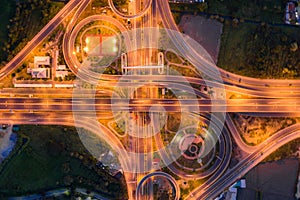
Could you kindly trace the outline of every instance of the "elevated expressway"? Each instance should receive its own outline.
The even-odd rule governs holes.
[[[212,109],[212,104],[216,104],[215,111],[222,107],[226,106],[227,112],[249,112],[254,113],[259,116],[265,113],[273,113],[277,116],[285,116],[293,114],[297,116],[300,110],[299,100],[300,84],[300,80],[264,80],[245,77],[233,74],[220,69],[218,70],[222,77],[222,82],[214,82],[209,83],[218,89],[224,87],[226,92],[236,93],[251,96],[257,98],[251,99],[228,99],[225,101],[200,99],[196,101],[191,99],[187,100],[183,99],[178,100],[166,99],[115,99],[116,105],[120,110],[125,109],[129,107],[136,111],[145,112],[155,105],[162,105],[167,111],[178,112],[184,109],[191,111],[199,107],[202,112],[210,112]],[[84,112],[93,110],[106,111],[111,105],[112,99],[106,98],[95,98],[96,103],[88,99],[54,98],[0,98],[0,120],[4,123],[9,121],[20,124],[53,124],[74,125],[73,116],[72,111],[76,110],[80,112]],[[203,185],[196,189],[189,195],[188,199],[211,199],[252,168],[276,149],[286,143],[296,138],[300,137],[299,125],[297,124],[282,130],[272,136],[262,144],[255,147],[251,148],[242,143],[238,133],[234,128],[232,121],[228,120],[227,127],[235,140],[242,150],[248,153],[248,156],[245,158],[232,169],[227,170],[228,161],[222,161],[225,163]],[[2,79],[10,72],[23,62],[27,55],[61,23],[69,13],[73,12],[75,8],[78,8],[67,28],[63,44],[64,53],[67,64],[74,73],[78,74],[80,65],[72,57],[72,42],[75,38],[71,36],[73,31],[77,31],[75,24],[83,10],[88,6],[89,0],[70,0],[68,4],[63,8],[19,54],[0,71],[0,79]],[[204,66],[203,71],[207,76],[212,77],[216,75],[215,71],[210,70],[214,64],[197,53],[197,50],[192,47],[188,46],[186,39],[169,31],[170,37],[173,38],[178,49],[193,64],[199,66]],[[167,29],[179,31],[174,21],[167,0],[154,1],[159,9],[163,24]],[[145,81],[159,81],[167,86],[183,89],[184,87],[175,76],[164,76],[154,75]],[[117,147],[122,150],[124,147],[114,135],[103,126],[105,134],[99,137],[112,138],[110,145]],[[152,1],[148,0],[144,10],[136,15],[130,16],[124,15],[115,11],[113,7],[112,10],[122,18],[131,19],[139,17],[146,13],[147,9],[151,6]],[[108,85],[113,85],[122,77],[118,76],[102,75],[100,80],[105,80]],[[95,124],[88,119],[79,122],[79,125],[94,132]],[[83,79],[99,82],[99,74],[92,74],[80,73]],[[198,78],[184,77],[192,84],[205,86],[208,83]],[[123,151],[119,153],[120,161],[125,168],[128,167],[128,157],[123,156]],[[136,80],[145,80],[145,76],[126,76],[121,79]],[[98,20],[105,20],[109,18],[95,16],[87,19]],[[125,31],[124,27],[120,25],[119,30]],[[115,21],[110,21],[114,24],[119,23]],[[112,5],[112,0],[108,2]]]
[[[112,105],[116,110],[125,111],[148,112],[151,107],[151,112],[161,112],[160,107],[163,107],[167,112],[193,112],[198,109],[202,112],[223,112],[226,106],[226,112],[238,112],[273,113],[271,112],[280,113],[291,113],[291,112],[300,114],[300,103],[295,103],[294,100],[282,99],[229,99],[225,101],[221,100],[193,99],[137,99],[115,98],[117,99],[107,98],[97,98],[93,99],[83,98],[14,98],[10,97],[8,98],[0,98],[0,110],[4,111],[7,110],[14,110],[16,111],[21,110],[44,111],[63,111],[70,112],[75,111],[86,112],[95,110],[96,111],[111,111]]]

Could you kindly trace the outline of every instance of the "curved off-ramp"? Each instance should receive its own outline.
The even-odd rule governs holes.
[[[173,184],[175,192],[175,199],[173,200],[179,200],[180,198],[180,188],[175,179],[170,175],[164,172],[158,171],[159,172],[154,172],[147,175],[143,177],[137,186],[136,193],[136,200],[142,200],[139,197],[141,190],[143,184],[147,179],[155,176],[162,177],[166,178]]]

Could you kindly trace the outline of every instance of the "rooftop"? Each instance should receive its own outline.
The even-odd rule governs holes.
[[[41,65],[50,65],[50,57],[48,56],[35,56],[34,59],[34,67],[37,68]]]
[[[35,68],[31,69],[31,74],[33,78],[50,78],[49,68]]]

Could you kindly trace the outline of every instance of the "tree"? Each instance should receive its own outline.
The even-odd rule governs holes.
[[[298,50],[298,46],[297,42],[293,42],[290,46],[290,49],[292,52],[296,52]]]
[[[73,179],[70,175],[68,175],[64,177],[64,184],[68,186],[72,184],[74,180]]]

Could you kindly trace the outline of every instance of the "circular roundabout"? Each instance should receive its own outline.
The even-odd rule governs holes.
[[[210,116],[205,114],[194,116],[200,118],[201,122],[200,128],[194,125],[186,127],[175,134],[173,140],[178,140],[178,147],[173,147],[171,151],[162,151],[161,157],[163,158],[163,162],[169,163],[174,160],[171,164],[167,166],[170,171],[182,178],[187,179],[202,179],[210,176],[217,171],[222,172],[223,168],[228,166],[231,157],[232,147],[228,130],[218,121],[213,123],[209,121]],[[164,148],[165,144],[164,143],[165,139],[164,135],[158,135],[156,137],[157,144],[159,144],[159,148]],[[177,158],[173,158],[173,151],[180,151],[182,155]],[[219,136],[214,133],[219,131],[223,132]],[[165,135],[169,135],[171,131],[167,132]]]

